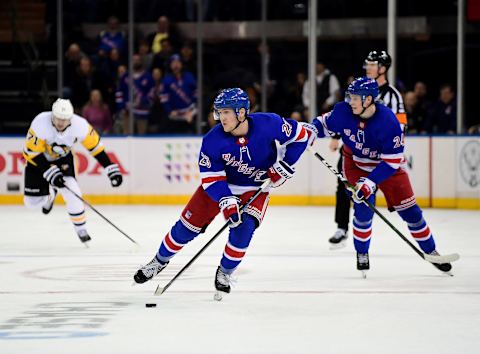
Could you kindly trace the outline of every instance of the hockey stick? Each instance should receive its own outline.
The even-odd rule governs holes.
[[[458,253],[455,253],[447,255],[432,255],[426,254],[421,251],[388,220],[374,205],[367,200],[361,200],[365,204],[388,225],[392,230],[414,250],[420,257],[427,261],[431,263],[440,264],[453,262],[459,259],[460,257]],[[355,187],[340,173],[323,158],[318,152],[314,151],[312,147],[308,147],[309,151],[313,153],[335,176],[342,181],[351,192],[355,192]]]
[[[107,218],[89,203],[80,196],[66,185],[63,187],[66,189],[74,195],[91,209],[95,212],[107,222],[122,234],[132,242],[138,246],[139,244],[132,238],[120,229]]]
[[[220,235],[229,225],[229,221],[227,221],[208,242],[197,252],[194,256],[174,277],[162,288],[159,284],[155,291],[154,295],[159,295],[163,294],[182,273],[191,266],[191,265]],[[245,204],[241,206],[240,211],[241,215],[245,209],[257,198],[270,183],[270,179],[266,179],[262,184],[256,192]]]

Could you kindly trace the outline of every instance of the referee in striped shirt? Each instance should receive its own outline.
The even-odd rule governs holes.
[[[364,62],[364,68],[368,77],[376,80],[379,86],[379,98],[384,105],[391,109],[399,121],[403,131],[406,131],[407,118],[402,97],[398,90],[388,82],[386,75],[392,63],[390,55],[384,50],[374,50],[369,53]],[[345,242],[348,237],[348,230],[350,215],[350,197],[346,192],[344,184],[338,179],[336,195],[335,221],[338,226],[334,234],[329,240],[332,249],[341,248],[345,246]],[[338,149],[339,143],[339,138],[332,138],[330,145],[330,150],[334,151]],[[343,156],[342,151],[340,151],[340,158],[337,165],[339,172],[342,172]]]

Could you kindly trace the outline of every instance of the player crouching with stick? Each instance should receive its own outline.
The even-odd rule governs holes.
[[[376,101],[379,91],[377,81],[362,76],[353,81],[347,89],[345,102],[337,103],[332,111],[316,118],[312,123],[304,126],[320,138],[339,134],[344,144],[343,155],[344,159],[343,166],[344,175],[350,184],[355,185],[355,191],[351,193],[354,201],[353,237],[355,249],[357,253],[357,268],[366,277],[366,271],[370,269],[369,256],[369,249],[372,230],[373,209],[368,204],[375,206],[375,193],[378,187],[384,193],[389,209],[397,211],[401,218],[405,221],[412,236],[426,255],[438,256],[434,238],[417,202],[407,173],[402,166],[404,155],[404,137],[399,121],[391,110]],[[449,272],[452,267],[450,263],[431,263],[442,272]]]
[[[280,186],[295,173],[294,165],[306,149],[308,136],[306,130],[294,120],[282,118],[274,113],[249,113],[250,102],[247,94],[240,88],[230,88],[221,91],[214,101],[214,118],[221,123],[210,130],[203,138],[198,162],[201,176],[201,184],[193,195],[181,214],[180,218],[165,236],[154,258],[147,264],[139,269],[134,276],[135,283],[143,283],[151,279],[165,268],[173,256],[183,248],[186,244],[205,231],[216,215],[221,212],[229,223],[229,237],[215,275],[215,286],[217,293],[230,293],[231,276],[244,257],[254,232],[260,225],[266,211],[269,199],[269,187],[252,201],[241,214],[240,208],[259,188],[265,179],[270,178],[273,187]]]

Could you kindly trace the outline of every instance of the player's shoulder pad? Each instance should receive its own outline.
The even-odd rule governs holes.
[[[254,126],[258,129],[262,130],[271,131],[276,127],[280,127],[284,122],[283,118],[275,113],[260,112],[256,113],[252,113],[247,116],[252,119]]]
[[[83,140],[88,133],[90,129],[90,125],[86,119],[78,115],[74,114],[71,120],[71,127],[73,135]]]
[[[45,139],[48,135],[52,128],[52,112],[50,111],[46,111],[38,114],[33,120],[30,127],[38,138]]]
[[[398,120],[395,114],[391,109],[384,105],[379,103],[376,103],[376,109],[379,111],[380,115],[383,119],[390,120],[398,121]]]

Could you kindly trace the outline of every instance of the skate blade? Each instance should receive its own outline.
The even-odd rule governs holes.
[[[367,271],[365,270],[361,270],[361,274],[363,279],[366,279],[367,277]]]
[[[221,301],[223,298],[225,293],[220,291],[216,291],[214,295],[214,300],[217,301]]]
[[[89,241],[85,241],[87,242],[82,242],[82,243],[85,247],[85,248],[89,249],[90,248],[88,244]]]

